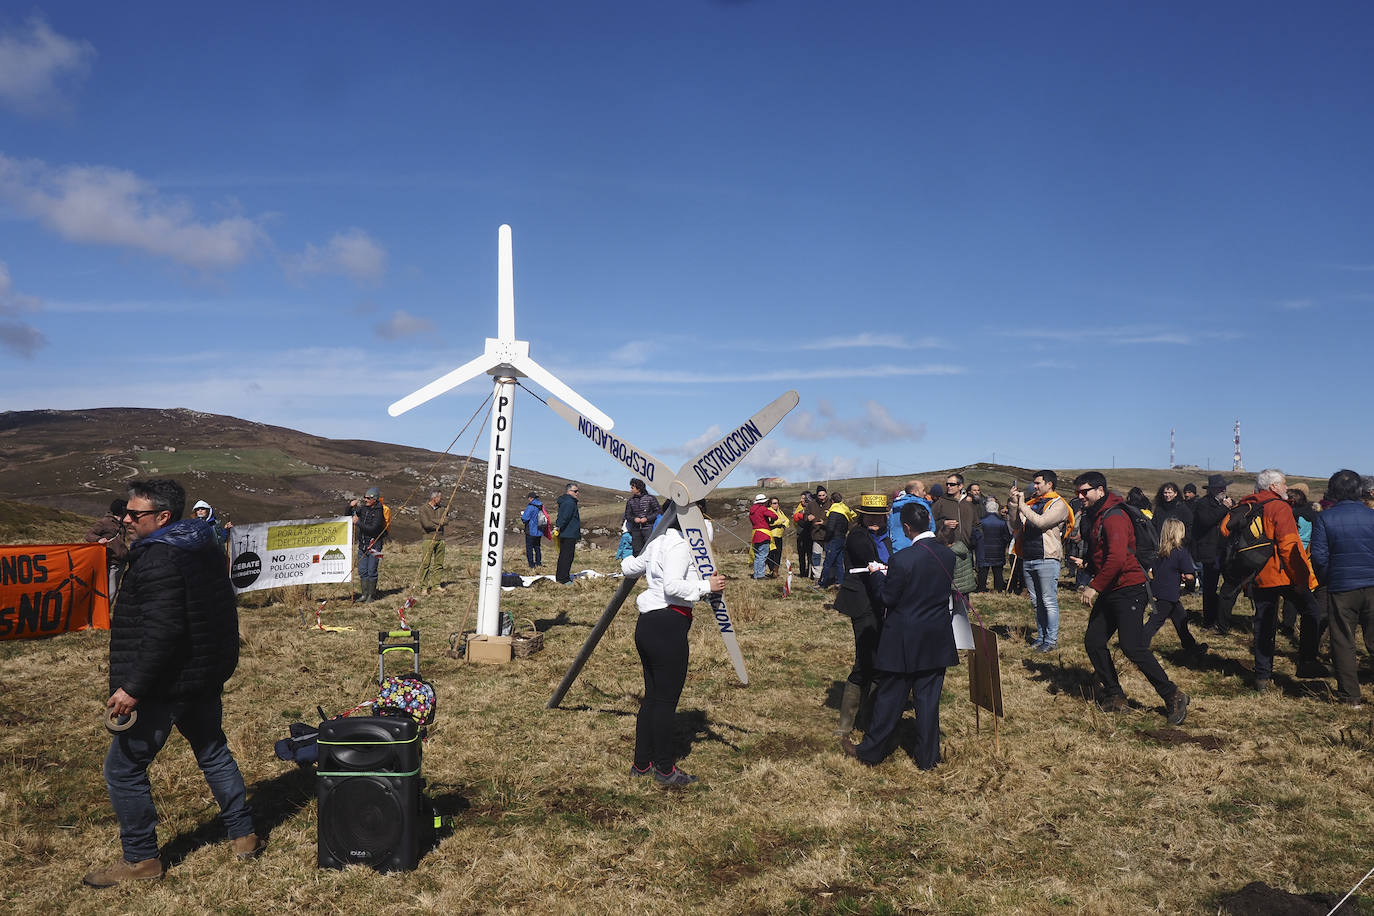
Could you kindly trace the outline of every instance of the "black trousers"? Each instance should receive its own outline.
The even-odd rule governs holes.
[[[799,530],[796,539],[798,550],[799,575],[803,578],[807,578],[810,574],[813,539],[810,531],[803,532]]]
[[[558,540],[559,546],[559,552],[556,567],[556,581],[562,583],[571,582],[571,570],[577,541],[573,538],[561,538]]]
[[[1201,591],[1202,603],[1203,627],[1215,626],[1217,622],[1219,600],[1218,591],[1221,575],[1220,567],[1213,561],[1204,561],[1202,565]]]
[[[1092,607],[1084,638],[1085,649],[1106,696],[1125,696],[1118,679],[1116,669],[1108,643],[1114,633],[1118,634],[1119,646],[1128,659],[1141,671],[1161,698],[1167,703],[1177,689],[1164,672],[1145,638],[1143,619],[1147,596],[1144,584],[1115,589],[1100,594]]]
[[[642,552],[647,541],[652,532],[652,528],[639,528],[631,525],[629,532],[631,536],[632,552],[633,556],[639,556]]]
[[[874,661],[880,634],[880,624],[871,610],[851,618],[855,645],[855,662],[846,681],[866,690],[873,681],[875,672]]]
[[[1188,628],[1188,615],[1180,602],[1161,598],[1156,600],[1155,609],[1145,625],[1145,640],[1148,645],[1166,620],[1171,621],[1179,638],[1182,648],[1190,651],[1196,647],[1197,642]]]
[[[688,633],[692,619],[671,608],[664,608],[639,614],[635,635],[635,643],[642,663],[644,683],[644,695],[636,721],[635,766],[643,770],[652,763],[662,772],[672,772],[677,757],[674,739],[675,712],[685,683],[689,658]]]
[[[977,573],[977,591],[981,592],[986,591],[988,572],[991,571],[993,576],[994,590],[1000,592],[1005,591],[1004,566],[979,566]]]
[[[933,769],[939,762],[939,705],[946,669],[938,668],[912,672],[878,672],[874,707],[869,726],[857,750],[857,756],[868,764],[880,763],[890,752],[890,744],[901,718],[908,695],[913,695],[916,720],[915,762],[921,770]]]

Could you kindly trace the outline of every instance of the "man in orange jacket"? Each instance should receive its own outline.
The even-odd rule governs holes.
[[[1286,597],[1304,608],[1314,600],[1311,591],[1317,584],[1308,556],[1302,545],[1293,513],[1287,502],[1286,476],[1278,469],[1265,469],[1256,476],[1256,492],[1241,499],[1241,504],[1254,503],[1262,506],[1263,533],[1275,544],[1275,553],[1262,568],[1253,583],[1251,595],[1255,610],[1253,625],[1255,666],[1254,685],[1256,691],[1263,692],[1271,686],[1279,600]],[[1229,517],[1222,519],[1219,527],[1223,537],[1230,536]]]

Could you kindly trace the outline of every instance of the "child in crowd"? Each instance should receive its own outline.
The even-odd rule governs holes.
[[[1184,543],[1186,530],[1183,522],[1176,518],[1169,518],[1162,524],[1158,554],[1151,566],[1152,588],[1155,599],[1155,609],[1145,625],[1144,632],[1147,646],[1166,620],[1172,621],[1184,651],[1191,654],[1201,654],[1207,650],[1207,644],[1198,643],[1188,629],[1187,614],[1180,601],[1181,584],[1195,580],[1194,562]]]

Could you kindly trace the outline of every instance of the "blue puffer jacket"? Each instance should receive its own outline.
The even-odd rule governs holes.
[[[931,507],[929,501],[912,494],[904,493],[893,501],[889,522],[889,536],[894,551],[900,550],[910,545],[912,541],[906,537],[900,521],[901,508],[910,503],[915,502],[924,505],[929,514]],[[934,531],[934,521],[932,517],[929,530]]]
[[[120,589],[111,624],[109,681],[111,694],[119,687],[138,700],[156,699],[177,704],[210,693],[218,693],[238,665],[239,642],[236,600],[228,575],[224,556],[211,527],[200,519],[182,519],[134,542],[129,551],[129,566]]]
[[[544,514],[542,510],[542,503],[537,497],[532,499],[522,512],[521,520],[525,527],[525,533],[532,537],[539,537],[542,533],[542,527],[544,523]]]
[[[1344,500],[1317,514],[1313,527],[1310,555],[1319,580],[1332,592],[1345,592],[1374,585],[1374,510],[1357,501]]]

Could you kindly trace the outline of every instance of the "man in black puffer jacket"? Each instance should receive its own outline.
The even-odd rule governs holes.
[[[166,478],[131,482],[124,520],[133,542],[111,629],[108,710],[114,716],[133,717],[126,730],[115,733],[103,767],[107,788],[120,828],[123,860],[88,873],[83,880],[88,886],[105,887],[133,880],[161,878],[163,872],[156,839],[157,816],[146,771],[175,727],[187,740],[221,810],[233,851],[240,860],[255,857],[267,845],[254,832],[244,781],[222,730],[222,689],[237,666],[239,639],[235,596],[227,576],[223,553],[212,529],[203,519],[182,520],[186,494],[177,482]]]

